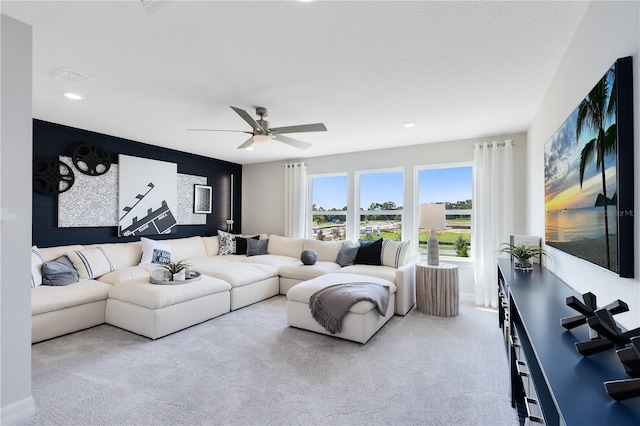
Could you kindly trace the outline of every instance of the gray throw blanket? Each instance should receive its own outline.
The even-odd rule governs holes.
[[[368,301],[373,303],[381,316],[385,315],[387,310],[390,296],[390,292],[389,287],[381,284],[361,282],[363,283],[346,283],[329,286],[318,291],[311,296],[309,302],[312,317],[331,334],[340,333],[342,330],[342,320],[352,306],[356,303],[362,301]]]

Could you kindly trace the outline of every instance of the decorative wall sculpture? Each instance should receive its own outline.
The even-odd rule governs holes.
[[[135,236],[161,234],[168,234],[174,232],[177,225],[176,215],[177,209],[177,164],[125,155],[120,154],[118,162],[119,166],[119,185],[118,236]]]

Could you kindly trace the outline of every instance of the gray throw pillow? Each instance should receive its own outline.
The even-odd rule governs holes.
[[[352,246],[348,243],[344,243],[340,248],[336,259],[336,263],[343,267],[353,265],[355,261],[358,251],[359,246]]]
[[[42,265],[42,285],[59,286],[63,286],[77,282],[79,279],[78,273],[69,258],[65,255],[58,258],[52,261],[46,262]]]
[[[246,240],[247,244],[246,255],[248,256],[263,255],[267,254],[268,239],[264,239],[260,240],[252,238]]]

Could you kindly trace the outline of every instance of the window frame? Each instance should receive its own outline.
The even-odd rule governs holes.
[[[309,214],[308,224],[306,230],[307,238],[313,239],[313,216],[328,216],[329,211],[331,216],[344,216],[345,219],[344,224],[345,231],[343,240],[348,240],[350,215],[349,214],[349,185],[350,181],[348,172],[336,172],[334,173],[329,173],[311,174],[307,176],[307,192],[308,196],[307,205],[307,211]],[[329,178],[331,177],[346,177],[346,202],[347,210],[324,211],[317,210],[313,210],[314,201],[313,198],[313,179],[320,178]]]

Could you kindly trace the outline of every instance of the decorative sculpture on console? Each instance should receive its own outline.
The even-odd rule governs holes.
[[[579,315],[561,319],[561,325],[568,330],[587,323],[589,319],[594,317],[596,310],[598,310],[596,302],[598,298],[593,293],[589,292],[582,295],[584,303],[580,301],[574,296],[567,297],[566,304],[573,309],[581,313]],[[590,340],[576,343],[576,349],[584,356],[592,355],[613,348],[614,344],[611,340],[604,338],[594,329],[590,327]],[[613,315],[620,313],[627,312],[629,309],[626,303],[618,299],[602,308],[602,310],[609,312]]]
[[[617,350],[617,354],[627,373],[634,378],[620,380],[608,381],[604,382],[607,393],[613,398],[617,400],[623,400],[640,396],[640,367],[640,337],[634,337],[630,339],[630,346]]]

